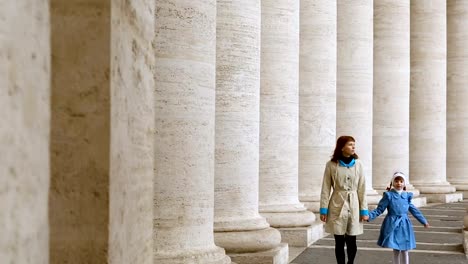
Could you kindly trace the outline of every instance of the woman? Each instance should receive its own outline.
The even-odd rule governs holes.
[[[321,221],[326,222],[325,227],[326,232],[334,235],[335,239],[335,254],[338,264],[345,264],[345,256],[344,247],[346,242],[348,258],[348,264],[353,264],[357,250],[356,241],[356,235],[363,234],[363,220],[368,220],[368,212],[364,171],[362,163],[355,152],[355,141],[353,137],[349,136],[342,136],[338,138],[334,152],[331,160],[327,162],[325,170],[322,184],[320,208],[320,217]]]

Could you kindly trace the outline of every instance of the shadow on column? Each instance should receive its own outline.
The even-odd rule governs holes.
[[[50,263],[107,263],[109,210],[109,147],[110,85],[109,81],[110,47],[110,1],[77,1],[51,0],[52,85],[51,98],[51,141],[50,145],[51,165],[51,180],[49,196],[50,247]]]

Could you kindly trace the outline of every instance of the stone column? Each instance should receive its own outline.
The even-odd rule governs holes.
[[[410,5],[409,0],[380,0],[374,2],[374,60],[373,139],[373,187],[380,192],[384,191],[388,185],[394,172],[398,170],[403,172],[408,176],[407,189],[416,195],[420,192],[410,184],[409,161],[409,115],[410,85]],[[424,200],[420,200],[418,206],[424,205]]]
[[[447,195],[455,192],[455,188],[446,181],[446,53],[446,0],[413,0],[411,4],[411,86],[410,109],[410,171],[413,184],[427,197],[428,202],[447,202],[458,200],[458,195]]]
[[[111,91],[111,128],[110,149],[109,226],[109,249],[108,264],[130,263],[153,264],[153,238],[152,234],[153,224],[153,157],[154,125],[153,106],[154,82],[152,69],[155,59],[152,47],[152,41],[154,37],[154,0],[134,1],[115,0],[112,7],[111,20],[112,33],[110,45],[112,54],[111,59],[110,87]]]
[[[0,110],[2,117],[2,124],[0,128],[0,144],[2,148],[0,155],[0,258],[2,263],[26,263],[49,264],[48,192],[49,186],[50,168],[49,164],[50,108],[50,38],[49,1],[16,0],[18,1],[3,1],[0,10]]]
[[[299,191],[300,201],[304,203],[308,209],[315,212],[319,211],[321,184],[325,164],[329,160],[334,148],[336,136],[336,27],[337,10],[336,0],[302,0],[300,4],[300,25],[299,92]]]
[[[265,219],[258,213],[259,131],[260,76],[260,0],[218,0],[217,7],[216,85],[215,156],[215,214],[214,225],[216,245],[223,247],[237,264],[258,262],[260,255],[264,257],[263,261],[271,262],[275,259],[282,259],[274,263],[288,263],[288,250],[286,244],[280,244],[281,236],[278,230],[271,228]],[[270,254],[260,253],[257,252],[270,250]]]
[[[455,186],[457,190],[463,192],[464,196],[468,196],[468,166],[464,157],[468,156],[468,150],[463,146],[468,146],[468,89],[468,51],[466,48],[468,44],[468,36],[465,31],[468,27],[468,1],[452,0],[447,2],[447,31],[448,38],[447,45],[447,94],[448,98],[447,111],[447,178],[449,182]]]
[[[277,0],[262,0],[261,54],[261,84],[260,117],[260,190],[259,202],[261,214],[266,217],[271,226],[280,228],[293,227],[306,227],[311,225],[315,219],[314,215],[310,212],[299,202],[298,195],[298,137],[299,131],[298,122],[299,108],[298,104],[299,42],[299,1]],[[294,238],[304,235],[293,236],[282,233],[283,241],[293,245],[298,245]],[[301,229],[302,234],[308,234],[307,229]],[[309,242],[303,241],[303,246]]]
[[[108,259],[109,231],[109,191],[110,105],[110,33],[110,1],[95,0],[85,2],[52,0],[51,5],[52,83],[51,108],[52,112],[51,123],[51,185],[49,197],[50,249],[50,264],[73,263],[106,263]]]
[[[154,198],[154,263],[207,263],[211,264],[230,263],[230,258],[226,256],[223,249],[215,246],[213,233],[214,195],[215,104],[215,76],[216,30],[216,0],[207,1],[197,0],[156,0],[156,12],[155,16],[156,34],[154,45],[156,58],[154,70],[155,76],[155,105]]]
[[[338,19],[337,26],[337,114],[337,136],[346,135],[350,135],[354,137],[356,141],[356,151],[365,166],[366,186],[368,198],[368,203],[373,204],[378,203],[379,197],[376,192],[372,187],[372,165],[373,101],[373,0],[353,1],[344,1],[338,1],[337,8]]]

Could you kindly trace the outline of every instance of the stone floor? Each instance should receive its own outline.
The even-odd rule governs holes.
[[[461,202],[446,204],[428,204],[426,207],[420,208],[423,213],[431,224],[431,228],[426,229],[413,218],[412,219],[414,225],[417,244],[417,248],[410,252],[410,263],[415,264],[459,264],[468,262],[463,250],[463,238],[462,231],[463,221],[468,205],[468,199]],[[392,263],[392,254],[391,249],[382,248],[376,245],[380,226],[384,216],[381,216],[373,222],[365,224],[365,230],[364,234],[358,237],[358,253],[354,264],[381,264]],[[336,263],[334,255],[334,241],[332,236],[327,236],[307,248],[290,248],[290,264],[331,264]]]

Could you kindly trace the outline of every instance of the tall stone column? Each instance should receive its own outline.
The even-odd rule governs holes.
[[[447,35],[448,39],[447,44],[447,94],[448,98],[447,113],[447,178],[449,182],[455,186],[457,190],[463,192],[464,196],[468,196],[468,166],[464,157],[468,156],[468,150],[463,147],[468,145],[468,89],[468,51],[466,48],[468,44],[468,36],[465,31],[468,27],[468,2],[457,0],[455,1],[447,1]]]
[[[260,72],[260,31],[261,23],[260,0],[234,0],[222,1],[218,0],[217,5],[216,87],[215,152],[215,212],[214,216],[215,244],[225,249],[235,263],[251,263],[260,261],[259,257],[263,257],[263,261],[279,263],[288,263],[288,249],[286,244],[280,244],[281,238],[279,231],[270,227],[265,218],[259,215],[258,209],[259,135]],[[270,251],[268,255],[260,251]]]
[[[410,0],[383,0],[374,2],[374,53],[373,130],[373,188],[383,192],[389,184],[392,174],[396,171],[402,171],[408,176],[407,189],[417,195],[420,193],[409,182],[411,175],[409,171],[409,112],[410,90]],[[424,201],[421,200],[418,205],[423,205]]]
[[[446,179],[446,79],[446,0],[413,0],[411,4],[411,69],[410,126],[410,170],[413,184],[426,196],[429,202],[439,201],[448,202],[459,199],[458,195],[447,195],[456,191],[455,187],[449,184]]]
[[[302,0],[300,4],[300,27],[299,90],[299,191],[300,201],[304,203],[308,209],[315,212],[319,211],[321,184],[325,164],[329,160],[334,147],[336,136],[336,29],[337,10],[336,0]]]
[[[16,0],[18,1],[3,1],[0,10],[0,110],[2,117],[2,124],[0,128],[0,145],[2,149],[0,156],[0,259],[2,263],[26,263],[49,264],[48,194],[50,173],[49,159],[50,113],[50,38],[49,1]]]
[[[372,173],[372,160],[373,108],[373,0],[349,1],[338,1],[337,8],[338,19],[337,26],[337,114],[337,123],[336,124],[337,136],[346,135],[350,135],[354,137],[356,141],[356,151],[365,166],[366,186],[369,204],[374,204],[379,201],[379,197],[373,188]]]
[[[314,215],[310,212],[299,202],[298,193],[298,142],[299,128],[298,124],[299,108],[298,86],[299,64],[299,1],[279,0],[262,0],[261,52],[261,88],[260,111],[260,179],[259,209],[261,213],[268,221],[271,226],[281,228],[307,227],[311,225],[315,219]],[[282,233],[284,241],[292,245],[298,244],[291,238],[305,235],[289,235]],[[301,229],[305,234],[309,232],[305,229]],[[302,245],[309,243],[305,241]]]
[[[153,225],[153,183],[154,101],[154,81],[152,68],[155,60],[152,44],[154,37],[154,12],[155,8],[153,0],[134,1],[114,0],[111,12],[111,24],[112,32],[110,45],[112,54],[111,59],[110,84],[111,92],[110,127],[112,132],[110,136],[109,238],[108,264],[129,263],[153,264],[153,237],[152,233]]]
[[[52,0],[51,5],[52,82],[51,93],[51,182],[49,198],[50,248],[50,264],[73,263],[106,263],[108,259],[109,233],[109,190],[110,106],[110,36],[111,32],[110,19],[110,1],[93,0],[88,2]]]
[[[155,102],[154,201],[154,263],[207,263],[211,264],[230,263],[230,258],[225,255],[224,249],[215,246],[213,233],[214,209],[214,160],[215,138],[215,64],[216,42],[216,0],[207,1],[197,0],[156,0],[156,12],[155,16],[156,34],[154,43],[155,53]]]

